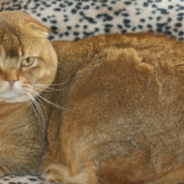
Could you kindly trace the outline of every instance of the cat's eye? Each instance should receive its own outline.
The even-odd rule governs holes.
[[[35,59],[34,57],[31,57],[27,58],[23,60],[22,59],[21,66],[25,67],[29,67],[30,66],[34,63]]]

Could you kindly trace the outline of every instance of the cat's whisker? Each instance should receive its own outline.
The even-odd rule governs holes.
[[[40,98],[51,105],[55,107],[60,109],[69,110],[69,109],[62,107],[48,100],[39,94],[35,91],[33,89],[32,93],[36,96]]]
[[[60,86],[65,84],[69,81],[61,83],[55,84],[33,84],[36,86],[50,86],[48,87],[53,86]]]
[[[54,107],[61,108],[62,108],[62,107],[58,105],[53,103],[54,102],[51,102],[43,97],[35,91],[33,89],[32,93],[38,97],[39,98],[40,98],[50,104],[54,106]]]
[[[27,93],[26,95],[26,99],[28,100],[26,100],[29,105],[30,105],[36,115],[36,116],[38,119],[39,121],[39,116],[37,110],[35,109],[38,109],[34,107],[34,101],[33,101],[31,97],[30,99],[30,97]],[[32,100],[33,103],[31,103]]]
[[[32,93],[27,93],[27,94],[33,103],[36,107],[38,111],[41,109],[38,103],[35,98],[30,94]]]
[[[52,90],[53,92],[54,88],[48,88],[44,89],[41,85],[40,87],[38,86],[34,86],[34,89],[41,91],[47,91]]]
[[[26,93],[26,98],[27,100],[26,101],[32,108],[37,117],[39,118],[39,116],[33,104],[34,104],[34,100],[33,102],[29,95],[27,94]],[[33,103],[30,102],[32,101]]]
[[[60,91],[64,91],[68,89],[70,87],[68,86],[67,86],[61,89],[57,89],[54,87],[59,86],[66,84],[68,81],[67,82],[55,84],[49,84],[51,85],[45,84],[34,84],[34,89],[41,91],[50,92]],[[44,91],[43,88],[46,88]]]
[[[49,87],[46,89],[50,89],[57,90],[64,91],[70,87],[71,86],[65,86],[65,87],[61,89],[51,88],[53,87]]]
[[[27,92],[26,94],[27,102],[33,110],[37,118],[38,122],[38,127],[40,132],[46,131],[45,130],[46,125],[45,122],[45,118],[43,113],[41,109],[41,113],[38,107],[39,105],[40,104],[35,104],[35,99],[36,100],[34,97],[32,98],[30,93]],[[44,137],[42,135],[41,133],[42,139],[44,139]],[[40,121],[40,117],[41,115],[41,119]],[[36,107],[35,109],[34,104]],[[30,102],[32,101],[33,103]]]
[[[44,114],[41,107],[40,106],[39,102],[40,102],[40,99],[38,103],[32,94],[27,92],[26,93],[26,94],[33,103],[32,105],[31,103],[31,105],[34,111],[38,118],[39,119],[41,115],[42,122],[45,122],[45,119]],[[41,102],[41,106],[44,107],[42,103]],[[34,104],[36,108],[36,110],[33,105]],[[36,111],[37,108],[38,114]]]
[[[50,92],[61,91],[65,91],[66,89],[67,88],[58,89],[50,87],[49,87],[44,90],[43,87],[44,86],[34,86],[34,90],[35,89],[38,91],[43,92],[41,91]]]
[[[41,106],[45,111],[45,108],[42,102],[38,97],[37,99],[34,100],[39,104],[39,106]],[[37,100],[38,101],[36,101],[36,100]]]

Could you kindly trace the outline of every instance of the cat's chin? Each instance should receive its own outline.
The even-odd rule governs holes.
[[[6,94],[1,95],[0,93],[0,102],[14,103],[21,102],[19,103],[24,102],[28,101],[28,97],[27,99],[26,95],[20,95],[8,93]]]

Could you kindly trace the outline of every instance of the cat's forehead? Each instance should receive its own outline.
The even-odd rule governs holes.
[[[3,48],[7,56],[12,57],[17,57],[19,54],[19,49],[23,42],[24,35],[23,32],[22,32],[18,22],[13,22],[13,20],[6,20],[2,19],[1,21],[0,19],[0,41],[1,49],[2,51],[2,47]],[[1,15],[0,17],[1,19]]]
[[[9,47],[9,48],[6,46],[0,44],[0,62],[10,60],[15,61],[13,60],[20,59],[30,57],[39,57],[40,55],[40,53],[38,49],[35,49],[34,45],[26,46],[22,44],[17,44],[17,45],[13,47]]]
[[[1,50],[2,50],[4,50],[4,51],[6,54],[6,56],[13,57],[15,57],[19,56],[19,51],[18,53],[20,46],[21,48],[22,41],[15,35],[9,32],[7,32],[1,36],[0,42]],[[2,51],[0,53],[1,56]]]
[[[37,38],[37,39],[33,36],[31,34],[29,35],[24,33],[24,31],[19,28],[20,27],[9,30],[7,28],[3,28],[4,32],[3,30],[2,35],[0,32],[0,55],[1,59],[4,58],[13,58],[25,56],[35,52],[39,50],[37,47],[39,46],[41,41]],[[1,30],[1,26],[0,28]]]
[[[45,39],[48,34],[48,29],[35,20],[33,19],[28,15],[22,12],[1,12],[0,15],[0,44],[3,48],[5,52],[7,57],[16,57],[20,56],[20,53],[24,54],[24,50],[29,50],[27,49],[33,47],[37,50],[36,46],[40,46],[41,40]]]

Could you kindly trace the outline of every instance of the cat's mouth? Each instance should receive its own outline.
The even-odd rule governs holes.
[[[18,82],[13,85],[15,86],[10,86],[5,84],[2,88],[2,90],[0,87],[0,101],[10,102],[13,103],[18,102],[22,102],[27,101],[27,97],[26,92],[21,86]]]
[[[8,103],[23,102],[27,101],[26,95],[18,95],[14,93],[8,92],[9,93],[1,94],[0,95],[0,101],[8,102]]]
[[[13,90],[9,90],[8,92],[1,94],[0,95],[0,100],[12,100],[16,98],[20,97],[20,95],[13,92]]]
[[[20,102],[27,101],[26,94],[20,94],[16,93],[12,90],[9,90],[8,92],[1,94],[0,95],[0,101],[11,102],[11,103]]]

